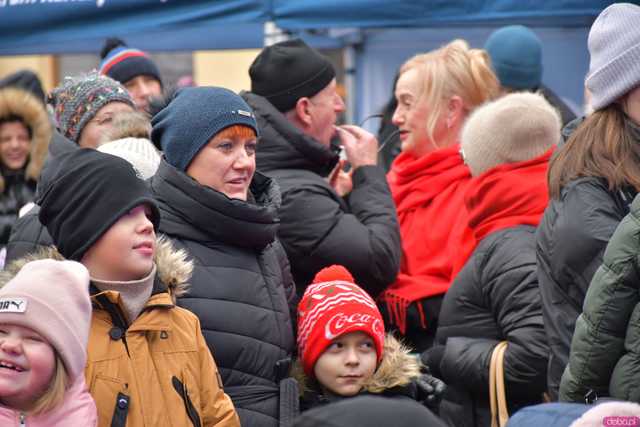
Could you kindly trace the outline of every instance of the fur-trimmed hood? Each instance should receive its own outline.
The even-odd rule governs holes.
[[[392,388],[405,386],[421,375],[420,371],[421,365],[418,358],[410,354],[410,350],[391,334],[387,334],[385,338],[382,361],[371,378],[364,386],[362,391],[372,393],[380,393]],[[301,394],[310,391],[312,382],[305,374],[299,361],[296,361],[292,369],[292,374],[298,381]]]
[[[156,250],[154,258],[157,268],[157,273],[160,281],[166,285],[169,293],[175,303],[176,298],[182,296],[187,293],[191,276],[193,269],[193,263],[188,260],[187,253],[183,250],[175,249],[172,243],[165,236],[159,236],[156,241]],[[40,259],[53,259],[62,260],[64,259],[54,246],[49,246],[15,261],[9,264],[4,271],[0,272],[0,288],[14,277],[17,273],[26,263]]]
[[[26,178],[34,181],[38,180],[46,157],[52,134],[52,126],[45,108],[42,102],[37,99],[34,95],[27,91],[16,87],[5,87],[0,89],[0,118],[11,115],[20,116],[29,127],[32,135],[29,158],[27,163],[25,172]],[[4,179],[0,174],[0,192],[4,191],[5,185]]]

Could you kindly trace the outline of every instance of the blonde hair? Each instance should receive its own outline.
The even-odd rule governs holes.
[[[135,111],[116,114],[113,119],[112,129],[104,134],[101,140],[101,143],[105,143],[117,140],[131,137],[132,138],[150,139],[150,136],[152,127],[149,118],[143,113]]]
[[[45,392],[35,401],[29,410],[29,413],[38,414],[44,413],[53,409],[61,405],[64,399],[66,391],[70,384],[69,377],[63,362],[57,351],[54,350],[55,354],[55,365],[54,372],[50,381],[49,386]]]
[[[399,76],[412,69],[418,69],[421,85],[421,92],[418,96],[418,102],[424,102],[432,106],[426,125],[429,138],[433,141],[433,134],[438,120],[443,110],[443,100],[458,95],[462,100],[467,114],[480,105],[497,97],[499,93],[499,82],[491,68],[489,56],[483,49],[470,49],[466,41],[457,39],[431,52],[416,55],[403,64],[399,71]]]

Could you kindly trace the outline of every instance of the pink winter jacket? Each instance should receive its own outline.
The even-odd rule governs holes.
[[[71,426],[76,427],[93,427],[97,426],[97,413],[96,406],[93,399],[87,390],[83,375],[80,375],[76,381],[69,389],[65,395],[63,404],[51,411],[35,416],[26,414],[25,415],[18,411],[0,405],[0,426],[5,427],[67,427]]]

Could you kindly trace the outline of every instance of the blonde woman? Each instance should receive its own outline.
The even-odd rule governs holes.
[[[470,177],[469,168],[464,164],[459,148],[459,135],[464,120],[473,109],[497,95],[499,84],[491,68],[485,50],[470,49],[464,40],[455,40],[437,50],[411,58],[401,67],[395,93],[398,103],[392,121],[400,129],[401,153],[392,164],[388,179],[397,209],[401,230],[403,254],[401,269],[396,282],[386,290],[382,297],[386,304],[388,322],[397,327],[414,348],[421,351],[431,347],[437,326],[437,318],[443,296],[454,277],[454,270],[460,269],[473,248],[466,227],[467,220],[462,195]]]

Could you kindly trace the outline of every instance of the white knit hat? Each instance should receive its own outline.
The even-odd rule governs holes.
[[[588,46],[590,54],[590,66],[588,75],[586,79],[586,85],[591,94],[591,105],[596,110],[606,107],[618,98],[640,84],[640,6],[627,3],[615,3],[603,10],[592,25],[588,39]]]
[[[467,120],[462,130],[461,145],[464,161],[469,167],[473,176],[477,176],[501,164],[525,161],[539,157],[560,141],[562,124],[559,114],[542,95],[536,93],[520,92],[510,94],[477,108]]]
[[[56,261],[48,259],[26,263],[16,275],[0,289],[0,324],[12,324],[29,328],[41,335],[53,346],[60,356],[72,381],[83,373],[86,361],[86,354],[91,318],[91,305],[89,293],[89,273],[82,264],[72,261]]]
[[[152,143],[148,139],[138,138],[125,138],[106,143],[98,147],[98,151],[120,157],[132,164],[138,176],[144,180],[148,179],[154,175],[160,163],[161,159],[160,154]]]

